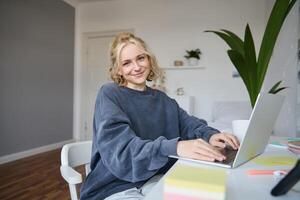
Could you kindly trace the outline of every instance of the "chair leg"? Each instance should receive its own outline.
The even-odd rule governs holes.
[[[90,164],[86,164],[85,167],[86,176],[90,173],[91,169],[90,171]]]
[[[71,197],[71,200],[78,200],[77,192],[76,187],[77,186],[73,184],[69,184],[69,188]]]

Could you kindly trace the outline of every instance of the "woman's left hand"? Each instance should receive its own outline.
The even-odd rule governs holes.
[[[216,147],[225,148],[227,143],[231,147],[236,150],[238,149],[240,144],[238,139],[235,135],[228,133],[218,133],[213,135],[212,135],[209,141],[209,144]]]

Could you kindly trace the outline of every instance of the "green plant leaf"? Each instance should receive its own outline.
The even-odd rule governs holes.
[[[278,88],[282,81],[279,81],[275,84],[274,85],[270,90],[269,93],[274,94],[278,93],[278,92],[287,88],[289,87],[284,87]]]
[[[242,79],[246,81],[244,81],[248,86],[248,80],[249,82],[247,75],[247,69],[245,67],[245,61],[243,57],[238,51],[234,50],[228,50],[227,52],[229,57],[231,61],[232,62],[239,73]]]
[[[258,88],[257,89],[258,82],[257,67],[256,56],[255,47],[253,39],[249,25],[247,24],[245,31],[244,43],[245,59],[245,66],[249,75],[249,83],[251,86],[251,94],[252,98],[256,99],[259,93]]]
[[[272,93],[272,94],[276,94],[276,93],[280,92],[280,91],[285,89],[289,87],[282,87],[280,88],[279,88]]]
[[[214,33],[216,34],[224,40],[232,50],[236,50],[238,52],[244,57],[244,47],[243,42],[241,43],[239,37],[237,40],[236,37],[232,37],[229,35],[225,33],[218,31],[217,31],[208,30],[204,32],[209,32]]]
[[[235,48],[244,58],[244,43],[241,38],[234,33],[228,30],[222,29],[220,30],[228,34],[233,40],[235,44]]]
[[[274,85],[270,90],[269,93],[273,93],[278,87],[281,83],[283,81],[279,81],[275,84]]]
[[[251,84],[249,84],[250,76],[249,78],[250,74],[248,72],[246,67],[245,66],[245,61],[243,57],[238,51],[234,50],[228,50],[227,52],[229,57],[231,61],[232,62],[239,73],[245,85],[249,95],[251,102],[251,104],[253,107],[255,103],[255,99],[253,99]]]
[[[259,51],[258,57],[256,60],[256,53],[252,35],[249,25],[247,24],[245,31],[244,41],[235,34],[227,30],[222,29],[223,32],[209,30],[204,32],[211,32],[216,34],[224,40],[228,44],[231,49],[227,51],[229,58],[236,68],[245,84],[249,94],[252,107],[254,106],[257,96],[260,91],[264,81],[267,70],[272,54],[278,35],[283,24],[288,14],[295,4],[296,0],[276,0],[270,15],[263,37]],[[286,88],[286,87],[278,88],[280,83],[271,91],[276,93]]]
[[[293,7],[295,3],[297,0],[292,0],[289,5],[285,16],[285,18]]]
[[[194,50],[186,50],[187,55],[183,56],[188,59],[191,58],[197,58],[199,61],[201,53],[201,52],[199,48],[198,48]]]
[[[258,60],[258,73],[260,77],[259,78],[259,90],[260,90],[263,83],[268,66],[271,57],[275,44],[276,40],[281,28],[286,16],[291,8],[289,8],[289,0],[277,0],[274,5],[269,18],[264,34],[259,53]]]

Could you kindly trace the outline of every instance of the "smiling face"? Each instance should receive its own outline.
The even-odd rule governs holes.
[[[117,85],[129,87],[135,89],[141,90],[145,89],[146,81],[150,81],[157,80],[162,74],[161,70],[154,55],[152,54],[147,45],[141,38],[137,37],[131,33],[127,32],[122,32],[115,37],[110,46],[110,60],[111,62],[109,68],[111,78]]]
[[[120,53],[120,60],[118,70],[118,74],[122,76],[125,80],[126,81],[125,86],[132,89],[139,90],[144,90],[146,85],[146,81],[148,76],[150,72],[150,62],[148,57],[143,50],[139,49],[135,44],[130,43],[125,46],[122,49]]]

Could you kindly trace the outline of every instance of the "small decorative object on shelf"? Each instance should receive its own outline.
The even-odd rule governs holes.
[[[179,67],[179,66],[183,66],[183,61],[179,60],[175,60],[174,62],[174,66]]]
[[[179,96],[183,96],[184,94],[184,88],[182,87],[176,89],[176,94]]]
[[[191,66],[197,66],[200,59],[200,55],[202,54],[199,48],[198,48],[194,50],[186,50],[186,54],[187,53],[184,57],[188,60],[188,65]]]

